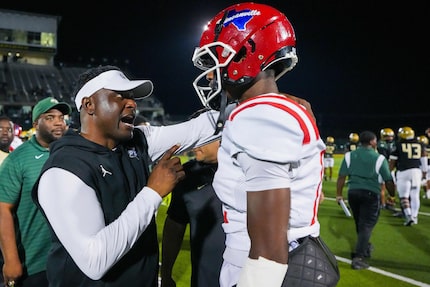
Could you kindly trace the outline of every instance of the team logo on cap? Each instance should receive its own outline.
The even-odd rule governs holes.
[[[225,20],[223,26],[226,27],[230,24],[233,24],[239,31],[243,31],[246,30],[246,25],[253,17],[257,15],[261,15],[260,11],[256,10],[244,9],[246,10],[237,11],[235,10],[229,11]]]

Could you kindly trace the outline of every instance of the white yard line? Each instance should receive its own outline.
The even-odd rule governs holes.
[[[430,213],[426,212],[423,212],[419,211],[419,215],[430,216]],[[326,200],[336,201],[336,198],[326,197],[323,199]],[[396,211],[400,211],[400,209],[396,209]],[[349,202],[345,199],[344,200],[345,202]]]
[[[416,286],[425,287],[430,287],[430,284],[428,284],[409,278],[400,275],[385,271],[381,269],[373,267],[369,267],[367,270],[389,277],[408,283]],[[343,257],[335,256],[337,260],[348,264],[351,264],[351,260]]]
[[[423,287],[430,287],[430,284],[429,284],[422,282],[406,277],[386,271],[383,270],[378,268],[373,267],[369,267],[367,270],[389,277],[402,281],[406,282],[413,285]],[[343,257],[336,256],[336,260],[349,264],[351,264],[351,260]],[[420,215],[429,216],[430,216],[430,213],[424,212],[419,212]],[[334,201],[337,199],[329,197],[325,197],[325,200],[330,200]]]

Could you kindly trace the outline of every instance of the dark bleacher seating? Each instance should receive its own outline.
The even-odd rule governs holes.
[[[79,74],[86,70],[86,68],[72,67],[63,67],[59,70],[57,67],[46,65],[35,65],[24,63],[1,63],[0,68],[0,104],[5,105],[9,104],[14,105],[28,105],[32,106],[41,99],[48,96],[52,96],[60,100],[65,101],[73,105],[74,103],[72,96],[74,82],[77,78]]]
[[[23,114],[22,118],[14,115],[13,120],[17,123],[23,125],[21,122],[28,122],[29,113],[28,108],[33,106],[38,101],[46,97],[51,96],[68,103],[73,107],[75,106],[73,94],[73,90],[76,82],[80,74],[87,70],[87,68],[79,67],[68,67],[66,66],[58,67],[46,65],[36,65],[25,63],[20,63],[14,62],[10,63],[0,62],[0,114],[4,113],[9,114],[6,110],[13,111],[17,109]],[[138,110],[151,121],[164,117],[164,109],[162,103],[154,96],[137,101]],[[78,112],[74,110],[72,116],[72,122],[78,122]],[[25,112],[22,108],[25,107]]]

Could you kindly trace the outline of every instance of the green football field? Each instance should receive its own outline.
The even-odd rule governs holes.
[[[335,188],[338,168],[342,159],[343,155],[336,155],[333,182],[324,181],[323,188],[326,199],[320,204],[319,218],[321,225],[321,236],[337,257],[341,275],[338,286],[345,287],[359,286],[376,287],[386,286],[391,287],[422,286],[430,287],[430,199],[421,199],[421,205],[418,224],[409,227],[403,226],[403,219],[394,217],[390,210],[381,210],[381,215],[371,237],[371,241],[375,248],[369,261],[371,267],[366,270],[353,270],[350,266],[350,254],[354,247],[356,238],[353,218],[345,216],[341,208],[335,201]],[[182,248],[175,265],[173,273],[178,287],[189,287],[191,271],[190,258],[189,234],[187,230]],[[160,239],[168,203],[167,197],[157,213],[158,233]],[[347,191],[345,187],[344,194],[345,199]],[[400,207],[397,202],[396,209]],[[160,243],[160,251],[162,247]]]

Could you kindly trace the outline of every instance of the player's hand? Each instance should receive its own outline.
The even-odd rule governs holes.
[[[324,192],[321,192],[320,201],[319,199],[319,204],[320,204],[324,201],[325,197]]]
[[[388,196],[388,198],[386,200],[386,204],[395,205],[396,201],[394,196],[392,197],[393,196]]]
[[[336,196],[336,201],[339,205],[341,203],[339,202],[344,200],[343,197],[343,196]]]
[[[157,192],[162,197],[163,197],[170,193],[177,183],[185,177],[185,173],[178,157],[172,157],[174,153],[180,146],[176,145],[166,151],[166,152],[162,157],[156,164],[153,169],[148,179],[147,186],[151,188]]]
[[[21,262],[17,261],[15,262],[9,263],[5,263],[2,270],[3,274],[4,282],[5,286],[15,286],[17,281],[23,274],[23,270]]]

